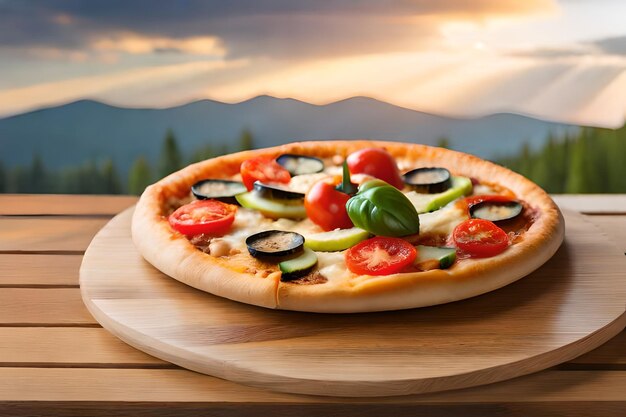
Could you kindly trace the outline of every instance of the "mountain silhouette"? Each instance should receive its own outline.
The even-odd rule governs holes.
[[[166,129],[173,129],[181,149],[187,155],[206,144],[235,146],[244,127],[252,132],[256,149],[294,141],[337,139],[376,139],[429,144],[434,145],[443,137],[447,138],[451,148],[489,158],[517,153],[525,141],[533,148],[541,146],[550,133],[557,135],[577,129],[576,126],[540,120],[521,115],[504,113],[471,119],[461,119],[434,115],[400,107],[367,97],[355,97],[323,105],[315,105],[293,99],[282,99],[269,96],[259,96],[233,105],[211,100],[202,100],[175,107],[162,109],[142,109],[117,107],[91,100],[83,100],[0,119],[0,160],[8,167],[29,164],[36,153],[41,156],[47,167],[54,168],[79,165],[87,160],[111,157],[121,172],[126,172],[137,156],[143,155],[152,161],[157,161]]]

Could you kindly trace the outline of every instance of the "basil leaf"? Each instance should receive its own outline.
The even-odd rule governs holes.
[[[396,237],[419,233],[419,219],[418,214],[414,206],[403,193],[394,187],[380,181],[361,188],[358,194],[348,200],[346,206],[347,212],[354,225],[376,235]]]

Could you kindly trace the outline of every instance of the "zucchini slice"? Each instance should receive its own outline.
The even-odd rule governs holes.
[[[280,218],[301,219],[306,217],[306,211],[303,202],[299,200],[275,200],[262,197],[254,191],[242,193],[235,196],[241,206],[259,211],[266,216],[272,218]]]
[[[452,187],[443,192],[435,194],[422,194],[412,191],[406,194],[407,197],[415,207],[420,214],[434,211],[446,205],[452,201],[458,198],[471,193],[473,187],[470,179],[466,177],[452,177]]]
[[[354,227],[347,229],[341,229],[309,235],[305,237],[305,246],[313,250],[323,252],[329,252],[345,250],[366,239],[370,236],[368,231]]]
[[[436,247],[419,245],[417,246],[418,254],[414,264],[420,266],[420,265],[427,269],[445,269],[450,267],[456,260],[456,248],[440,247]]]
[[[296,257],[279,263],[279,268],[282,273],[281,281],[288,281],[299,278],[311,272],[316,265],[318,260],[317,255],[310,249],[304,247],[304,252],[300,255]]]

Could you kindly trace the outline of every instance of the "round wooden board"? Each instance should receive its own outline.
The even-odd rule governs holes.
[[[117,216],[98,233],[87,250],[80,271],[81,296],[93,316],[107,329],[129,344],[150,354],[189,369],[249,385],[285,392],[335,396],[389,396],[437,391],[486,384],[534,372],[574,358],[600,345],[620,332],[626,324],[626,283],[623,278],[626,262],[617,247],[579,213],[564,212],[567,226],[565,242],[553,258],[534,273],[506,287],[481,296],[445,305],[393,312],[336,315],[270,310],[223,299],[187,286],[163,274],[144,261],[133,245],[130,234],[132,208]]]

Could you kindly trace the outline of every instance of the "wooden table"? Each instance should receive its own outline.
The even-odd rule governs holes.
[[[327,398],[275,393],[248,387],[185,370],[145,354],[125,344],[100,327],[84,307],[79,293],[78,272],[83,253],[94,235],[112,216],[137,201],[133,196],[66,196],[0,195],[0,416],[25,415],[103,415],[197,416],[202,415],[273,416],[340,415],[344,416],[403,415],[523,416],[575,414],[579,415],[626,416],[626,331],[597,349],[577,359],[539,373],[487,386],[432,394],[376,399]],[[554,198],[561,207],[580,211],[588,216],[622,251],[626,253],[626,195],[559,196]]]

